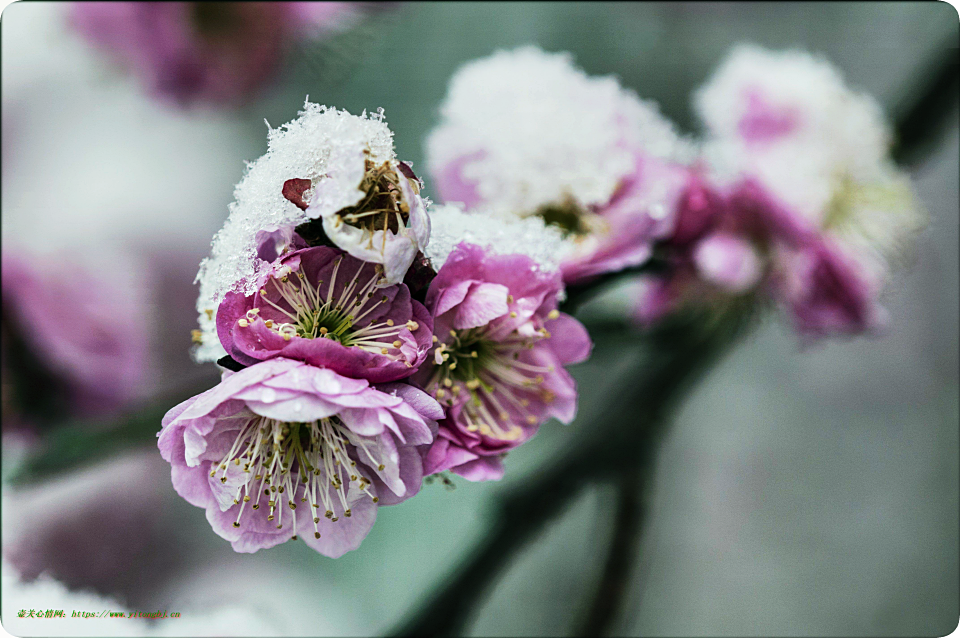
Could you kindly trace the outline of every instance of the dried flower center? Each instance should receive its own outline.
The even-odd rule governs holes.
[[[534,212],[534,216],[540,217],[548,225],[558,228],[565,238],[571,238],[575,240],[581,240],[602,230],[605,226],[602,219],[596,214],[584,209],[569,195],[565,195],[559,202],[543,205]]]
[[[425,389],[450,407],[463,400],[461,412],[466,421],[468,431],[509,441],[519,439],[524,432],[515,421],[519,418],[531,425],[537,424],[538,418],[528,410],[532,400],[536,399],[549,404],[555,398],[552,392],[542,387],[545,375],[554,371],[553,366],[541,366],[520,361],[523,350],[532,349],[537,341],[550,337],[550,333],[542,327],[531,336],[524,336],[515,330],[505,338],[494,340],[490,338],[491,325],[484,327],[450,331],[450,341],[442,344],[435,335],[434,363],[435,370]],[[559,314],[554,310],[547,316],[553,320]]]
[[[198,31],[204,35],[221,35],[232,32],[241,24],[241,17],[232,2],[197,2],[191,4],[191,10],[193,21]]]
[[[415,192],[419,193],[419,183],[400,174],[387,162],[378,165],[366,157],[365,162],[365,174],[358,188],[367,194],[358,204],[338,211],[337,220],[362,230],[372,238],[373,233],[380,231],[396,233],[405,231],[409,217],[410,205],[406,202],[400,187],[400,179],[407,179]]]
[[[348,347],[356,347],[369,352],[385,356],[396,361],[402,360],[409,366],[400,348],[403,344],[399,337],[404,328],[413,333],[421,327],[416,321],[410,320],[398,325],[391,319],[372,322],[366,319],[376,308],[390,300],[386,295],[376,293],[376,286],[380,279],[379,268],[365,281],[361,279],[365,263],[359,261],[357,271],[336,297],[334,292],[343,260],[342,256],[335,261],[330,281],[325,287],[321,279],[313,286],[300,271],[277,277],[271,277],[260,291],[259,300],[287,317],[290,321],[276,323],[269,319],[264,322],[266,327],[276,332],[288,342],[293,336],[312,339],[322,338],[331,339]],[[260,308],[252,308],[238,322],[241,328],[246,328],[260,320]]]
[[[321,514],[333,522],[339,519],[334,513],[334,503],[338,501],[345,517],[352,516],[345,489],[352,483],[375,503],[380,499],[369,492],[371,481],[357,469],[357,463],[347,455],[347,445],[351,445],[374,466],[381,470],[386,466],[374,456],[370,442],[352,433],[335,417],[302,423],[287,423],[248,413],[240,417],[244,422],[230,449],[209,474],[230,489],[236,488],[232,503],[240,506],[233,527],[240,527],[240,518],[248,505],[255,511],[266,505],[265,520],[276,521],[276,529],[283,529],[285,509],[296,510],[299,504],[309,503],[313,510],[314,537],[321,538],[318,526]],[[293,536],[297,535],[297,516],[291,512]]]

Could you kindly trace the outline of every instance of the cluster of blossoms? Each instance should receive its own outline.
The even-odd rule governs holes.
[[[70,20],[75,29],[137,74],[154,94],[185,105],[197,102],[232,103],[246,100],[275,77],[287,49],[296,42],[318,37],[347,28],[369,9],[361,3],[340,2],[77,2],[71,7]]]
[[[218,362],[224,369],[222,383],[168,411],[158,441],[162,457],[171,464],[174,488],[190,503],[205,508],[210,525],[239,552],[252,552],[300,537],[315,550],[333,558],[357,547],[372,527],[379,506],[396,504],[418,493],[425,476],[449,470],[472,480],[500,479],[504,453],[528,440],[550,416],[569,423],[576,411],[576,387],[564,366],[586,359],[592,346],[583,326],[557,309],[564,287],[556,256],[563,237],[539,220],[505,220],[494,224],[454,206],[432,206],[410,164],[398,160],[382,113],[355,115],[307,102],[299,118],[269,133],[269,152],[252,164],[237,187],[227,222],[214,239],[211,256],[201,264],[195,359]]]
[[[239,551],[255,551],[302,535],[319,552],[334,557],[357,547],[373,523],[378,509],[416,495],[425,476],[448,470],[475,482],[501,478],[505,453],[530,439],[550,416],[569,423],[576,413],[577,387],[565,368],[589,357],[592,342],[582,324],[560,311],[565,285],[587,285],[606,274],[658,265],[645,273],[636,317],[648,324],[692,304],[720,303],[737,295],[763,296],[785,306],[802,335],[864,332],[880,325],[879,291],[902,242],[920,223],[907,180],[887,158],[890,134],[875,102],[846,88],[834,68],[803,53],[772,54],[749,46],[737,49],[696,97],[707,132],[700,142],[682,138],[655,108],[609,78],[588,78],[568,56],[526,47],[467,64],[454,76],[438,125],[428,140],[428,164],[445,205],[429,203],[410,164],[397,159],[383,113],[356,115],[308,103],[298,119],[270,132],[268,153],[250,165],[208,259],[201,264],[195,358],[225,367],[221,384],[168,412],[158,441],[180,495],[205,510],[212,527]]]
[[[737,47],[696,96],[696,108],[706,128],[702,141],[682,140],[654,108],[608,78],[590,78],[574,67],[567,54],[548,54],[531,47],[496,54],[464,66],[453,79],[441,112],[442,121],[427,140],[428,165],[442,196],[495,216],[538,217],[564,234],[561,269],[566,284],[587,282],[602,274],[645,264],[652,266],[639,280],[636,318],[646,325],[694,303],[718,303],[734,295],[759,294],[785,307],[799,333],[807,337],[869,331],[881,325],[884,315],[877,301],[892,261],[922,222],[907,179],[889,160],[890,131],[874,99],[848,89],[837,71],[826,62],[801,52],[772,53],[752,46]]]

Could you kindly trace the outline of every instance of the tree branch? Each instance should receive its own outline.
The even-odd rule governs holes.
[[[725,309],[713,309],[711,314],[694,313],[665,324],[651,334],[648,356],[637,361],[627,374],[622,377],[614,394],[619,399],[610,402],[589,427],[577,427],[580,434],[567,448],[565,453],[505,496],[481,545],[457,566],[415,614],[390,634],[397,636],[448,636],[460,633],[491,582],[518,550],[591,481],[606,480],[638,466],[645,468],[652,465],[657,445],[649,443],[658,438],[671,411],[700,376],[744,334],[752,319],[753,300],[741,299]]]
[[[896,134],[892,154],[895,161],[902,166],[910,167],[918,165],[935,150],[948,126],[957,122],[957,104],[960,93],[960,50],[955,37],[945,43],[939,55],[913,76],[915,79],[903,95],[907,96],[897,112],[895,128]]]

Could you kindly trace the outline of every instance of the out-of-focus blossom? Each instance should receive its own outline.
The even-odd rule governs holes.
[[[431,358],[413,379],[447,408],[447,418],[441,423],[439,435],[424,460],[427,475],[449,469],[473,481],[498,479],[503,475],[502,454],[530,439],[545,420],[552,416],[568,424],[575,416],[577,401],[576,384],[563,367],[587,359],[592,345],[585,328],[575,319],[557,310],[557,297],[562,285],[559,272],[545,273],[526,255],[494,255],[475,245],[462,243],[450,254],[431,285],[425,301],[434,318],[435,346]]]
[[[431,344],[432,319],[422,304],[412,299],[406,284],[376,288],[381,275],[375,266],[328,247],[312,247],[290,253],[276,261],[274,273],[253,296],[228,292],[217,313],[218,332],[223,346],[233,359],[244,365],[252,365],[261,360],[278,357],[301,360],[353,378],[364,378],[375,383],[394,381],[413,374],[426,357]]]
[[[177,523],[165,514],[173,496],[164,485],[169,468],[153,451],[126,454],[89,468],[22,489],[4,491],[4,555],[25,581],[32,581],[42,574],[50,575],[71,588],[89,590],[120,599],[130,605],[152,605],[157,593],[183,565],[183,553],[169,527]]]
[[[67,255],[34,255],[6,246],[2,255],[3,340],[4,415],[24,413],[27,404],[79,414],[102,414],[119,408],[140,396],[148,369],[149,352],[147,284],[133,264],[112,263],[103,273],[74,261]]]
[[[652,103],[642,101],[611,77],[590,77],[574,66],[570,54],[548,54],[534,47],[525,47],[466,64],[454,75],[441,111],[441,121],[427,142],[428,166],[444,201],[462,201],[468,209],[478,207],[491,214],[510,216],[537,216],[564,232],[570,247],[564,260],[563,275],[568,283],[642,263],[649,257],[652,242],[672,229],[672,210],[689,177],[680,160],[688,155],[687,148]]]
[[[338,2],[76,2],[71,8],[70,18],[73,26],[89,39],[138,74],[153,93],[184,105],[196,102],[227,103],[244,101],[276,77],[283,57],[294,42],[345,28],[354,22],[360,11],[358,3]]]
[[[713,296],[758,290],[785,306],[800,334],[810,336],[871,331],[882,326],[885,315],[877,300],[894,262],[923,222],[906,176],[897,170],[888,156],[890,130],[876,101],[845,86],[839,72],[825,61],[797,51],[773,53],[749,45],[736,48],[697,95],[695,104],[706,126],[703,159],[677,208],[674,234],[660,245],[668,266],[666,274],[648,277],[637,313],[643,322],[657,319],[688,301],[709,301]]]
[[[309,246],[334,244],[359,259],[381,265],[383,272],[378,287],[398,284],[429,237],[429,220],[426,213],[427,202],[418,195],[420,184],[407,164],[396,161],[392,136],[381,112],[358,116],[307,102],[298,118],[268,133],[268,153],[249,165],[246,175],[236,188],[228,219],[214,239],[211,256],[203,261],[197,276],[201,290],[197,303],[200,327],[195,358],[199,361],[214,361],[225,354],[217,336],[215,313],[228,290],[251,296],[258,291],[272,272],[272,259],[283,251]]]
[[[239,552],[253,552],[301,537],[312,549],[334,558],[358,547],[374,523],[378,506],[398,503],[419,491],[423,474],[420,447],[435,440],[436,422],[444,413],[434,400],[416,388],[403,384],[387,384],[375,389],[364,380],[348,379],[332,371],[285,358],[266,360],[235,373],[226,372],[221,384],[171,409],[164,418],[158,444],[163,458],[171,463],[173,486],[192,505],[205,508],[212,528]]]

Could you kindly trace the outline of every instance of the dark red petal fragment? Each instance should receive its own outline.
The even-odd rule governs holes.
[[[436,274],[428,258],[418,251],[402,282],[407,285],[411,293],[412,298],[423,303],[429,286]]]
[[[306,210],[308,205],[303,198],[303,193],[307,191],[311,186],[311,181],[308,179],[294,178],[285,181],[282,188],[282,193],[283,197],[290,201],[302,210]]]
[[[401,173],[409,179],[418,180],[411,167],[404,162],[398,162],[398,167]]]

